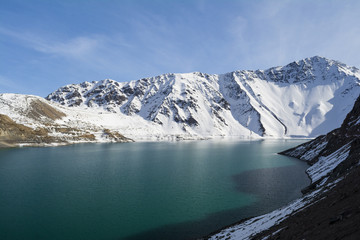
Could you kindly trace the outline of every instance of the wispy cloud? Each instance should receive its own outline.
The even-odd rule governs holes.
[[[102,43],[102,39],[97,37],[89,38],[91,37],[77,37],[64,42],[52,42],[54,41],[48,42],[46,41],[38,42],[33,45],[34,49],[44,53],[51,54],[55,54],[67,57],[81,58],[91,53],[98,48]]]
[[[78,36],[73,38],[60,40],[55,40],[48,36],[46,36],[24,31],[17,31],[4,28],[0,28],[0,34],[10,37],[19,42],[24,46],[43,53],[48,54],[52,54],[61,56],[66,57],[81,58],[93,52],[102,46],[106,40],[104,37],[96,35],[94,36]]]
[[[349,64],[360,65],[355,49],[360,50],[360,42],[356,40],[360,38],[360,30],[355,23],[360,21],[360,16],[358,15],[359,3],[346,4],[346,2],[340,1],[306,1],[302,2],[296,1],[259,1],[249,6],[248,12],[252,14],[241,13],[230,21],[228,28],[231,33],[234,40],[233,52],[247,59],[241,63],[247,66],[256,66],[260,68],[268,67],[285,64],[291,61],[315,55],[319,55],[343,61]],[[246,28],[244,28],[244,22],[246,22]]]
[[[146,68],[149,72],[155,72],[162,73],[164,68],[168,68],[179,66],[190,69],[187,65],[191,65],[191,58],[184,58],[182,44],[178,45],[178,38],[182,31],[175,32],[173,27],[163,18],[155,14],[144,13],[134,18],[128,19],[127,21],[132,31],[125,33],[131,36],[127,39],[124,32],[113,32],[107,35],[95,34],[84,36],[74,36],[71,38],[61,38],[50,35],[52,33],[37,33],[24,30],[14,30],[0,27],[0,34],[12,39],[25,48],[31,49],[39,53],[54,57],[65,58],[69,61],[76,61],[78,65],[86,66],[91,70],[97,69],[104,72],[114,72],[118,71],[127,72],[131,71],[136,72],[140,72]]]

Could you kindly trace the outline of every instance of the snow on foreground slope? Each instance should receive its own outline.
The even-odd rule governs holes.
[[[360,165],[360,95],[356,101],[352,109],[347,115],[340,128],[334,130],[325,135],[291,149],[285,151],[280,154],[295,157],[307,161],[313,165],[306,170],[312,181],[311,185],[302,191],[307,194],[284,207],[264,215],[252,218],[241,223],[225,229],[206,239],[283,239],[276,235],[283,232],[288,229],[284,220],[288,220],[311,205],[319,203],[321,205],[323,199],[327,198],[334,187],[341,181],[359,169]],[[345,194],[334,191],[333,195],[338,194],[340,199],[344,199],[350,194],[354,194],[358,191],[350,186],[350,190],[343,196]],[[326,205],[326,211],[331,211],[332,207],[336,203],[333,198],[330,206]],[[298,218],[295,223],[297,227],[301,223]],[[354,202],[355,209],[359,209],[358,204]],[[355,185],[358,181],[358,176],[355,175]],[[339,212],[332,212],[333,215],[338,216]],[[329,224],[329,219],[325,219],[327,227]],[[273,229],[268,232],[264,233],[264,230]],[[322,229],[316,229],[316,231],[325,231]],[[353,226],[358,229],[358,224]],[[345,236],[349,233],[345,231]]]
[[[257,234],[265,230],[266,230],[282,221],[295,212],[301,210],[305,208],[311,204],[311,200],[320,193],[322,189],[313,192],[305,197],[296,200],[284,207],[263,215],[249,219],[240,224],[227,228],[212,236],[205,239],[212,240],[222,239],[231,240],[240,240],[251,239]],[[331,187],[331,185],[328,186]]]
[[[197,137],[231,136],[256,137],[260,136],[269,137],[314,137],[327,132],[339,126],[351,108],[360,91],[360,71],[353,67],[349,67],[339,62],[320,57],[312,57],[280,67],[271,68],[267,70],[247,71],[237,71],[218,75],[214,74],[210,75],[197,72],[185,74],[166,74],[155,77],[128,82],[117,82],[109,79],[95,82],[84,82],[80,84],[73,84],[65,86],[48,95],[47,99],[78,110],[92,110],[106,114],[115,121],[115,116],[119,116],[118,122],[123,121],[125,125],[132,121],[148,125],[155,135],[161,135]],[[119,115],[109,115],[114,112]]]

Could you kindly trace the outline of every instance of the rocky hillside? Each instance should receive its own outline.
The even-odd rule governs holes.
[[[283,67],[276,67],[265,70],[247,71],[236,71],[220,75],[195,72],[186,74],[166,74],[155,77],[128,82],[117,82],[113,80],[107,80],[67,85],[48,95],[46,99],[67,106],[79,109],[95,109],[99,111],[139,117],[146,121],[157,124],[155,132],[165,132],[171,135],[181,135],[205,137],[220,136],[237,136],[298,137],[312,137],[320,135],[340,126],[360,92],[360,71],[356,68],[347,66],[339,62],[320,57],[313,57],[288,64]]]
[[[8,94],[0,94],[0,147],[25,146],[58,145],[81,142],[104,142],[108,141],[125,142],[131,140],[123,136],[116,131],[112,131],[97,125],[92,124],[86,121],[80,119],[84,116],[76,117],[80,114],[74,111],[51,103],[40,97],[26,95]]]
[[[280,153],[285,155],[295,157],[307,161],[311,166],[306,170],[313,183],[307,188],[303,190],[304,196],[281,209],[276,210],[268,214],[247,220],[223,230],[208,238],[213,239],[360,239],[360,189],[358,184],[360,177],[360,98],[359,95],[352,109],[347,115],[340,128],[334,130],[327,134],[294,148]]]
[[[360,144],[359,146],[360,138],[360,98],[358,98],[354,105],[353,109],[349,113],[342,124],[341,127],[332,131],[326,135],[321,136],[311,141],[289,150],[282,152],[281,154],[298,158],[307,161],[312,166],[306,171],[311,179],[313,184],[324,184],[330,177],[330,180],[345,172],[352,166],[357,164],[360,159]],[[339,169],[339,165],[343,167]]]

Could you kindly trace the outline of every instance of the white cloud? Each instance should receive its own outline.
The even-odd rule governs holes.
[[[34,49],[44,53],[53,54],[69,57],[81,58],[91,53],[98,48],[102,43],[102,39],[98,37],[78,37],[62,42],[48,41],[32,42]]]

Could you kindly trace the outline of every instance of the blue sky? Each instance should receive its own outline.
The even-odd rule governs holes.
[[[45,96],[59,87],[67,84],[110,78],[119,81],[126,81],[159,75],[163,73],[199,71],[209,73],[223,73],[235,70],[248,69],[264,69],[274,66],[283,65],[295,60],[318,55],[341,61],[349,65],[360,67],[360,1],[338,0],[294,0],[290,1],[228,0],[100,0],[0,0],[0,92],[13,92]]]

